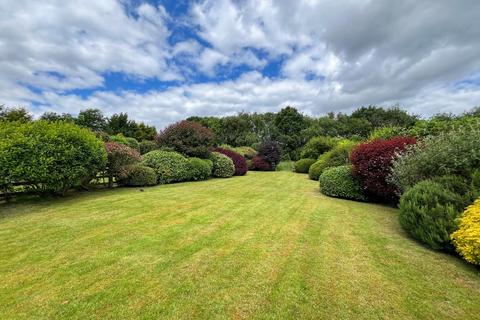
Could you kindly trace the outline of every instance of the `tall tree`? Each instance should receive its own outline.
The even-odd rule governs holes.
[[[77,125],[91,129],[93,131],[104,131],[107,123],[105,118],[101,110],[93,108],[89,108],[79,112],[76,122]]]
[[[0,121],[13,121],[24,122],[28,122],[32,120],[32,117],[25,108],[21,107],[6,108],[2,105],[1,107],[0,105]]]
[[[283,145],[284,152],[288,154],[291,159],[297,159],[299,155],[299,148],[306,142],[304,138],[301,133],[307,127],[307,123],[304,116],[298,112],[294,107],[287,106],[278,113],[275,118],[274,123],[278,130],[281,135],[280,139]]]
[[[74,120],[75,120],[71,114],[65,113],[60,114],[55,112],[44,112],[40,118],[42,120],[51,121],[49,122],[61,121],[74,122]]]
[[[134,121],[128,119],[127,113],[116,114],[112,115],[108,121],[106,129],[109,134],[117,134],[121,133],[125,136],[129,137],[133,137],[137,126]]]

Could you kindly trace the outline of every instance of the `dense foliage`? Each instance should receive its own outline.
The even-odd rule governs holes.
[[[158,184],[166,184],[175,182],[186,181],[190,179],[189,167],[190,169],[189,160],[177,152],[167,151],[156,150],[146,153],[142,158],[142,164],[154,169],[157,175]]]
[[[263,157],[256,155],[252,160],[252,164],[253,170],[262,171],[272,171],[273,169],[270,163],[264,159],[263,158]]]
[[[306,143],[301,152],[301,158],[309,158],[318,159],[319,156],[326,152],[330,150],[338,143],[338,139],[322,136],[312,138]]]
[[[212,174],[213,163],[211,160],[207,159],[202,159],[194,157],[188,159],[189,163],[189,168],[190,180],[198,181],[201,180],[205,180],[209,179]]]
[[[0,123],[0,184],[7,187],[11,184],[20,182],[29,188],[41,192],[53,192],[63,194],[71,187],[90,180],[105,167],[107,158],[103,142],[96,138],[94,134],[88,130],[79,127],[71,123],[54,123],[46,121],[35,121],[33,122],[6,122]]]
[[[152,186],[157,184],[157,175],[154,169],[146,166],[137,164],[128,165],[121,168],[119,173],[118,180],[119,184],[122,185],[135,187],[146,186]]]
[[[232,150],[242,155],[244,158],[249,159],[253,159],[253,158],[257,153],[258,152],[254,149],[250,147],[244,146],[240,147],[237,147]]]
[[[311,165],[316,162],[316,159],[307,158],[305,159],[301,159],[295,162],[294,169],[295,167],[295,172],[300,173],[308,173]]]
[[[326,169],[319,178],[320,189],[323,194],[334,197],[357,200],[366,200],[360,181],[352,174],[352,165],[345,165]]]
[[[231,159],[234,164],[235,168],[235,175],[237,176],[241,176],[246,174],[248,170],[248,166],[247,165],[246,160],[243,156],[238,153],[234,151],[222,148],[215,148],[214,151],[225,155]]]
[[[458,253],[467,261],[473,264],[480,265],[480,199],[477,199],[474,204],[473,204],[466,209],[459,220],[458,226],[458,230],[451,234],[452,241]]]
[[[214,135],[211,130],[195,122],[189,121],[182,121],[171,125],[159,133],[157,140],[159,145],[173,148],[176,151],[184,155],[203,158],[208,158],[209,154],[208,148],[213,145],[214,139]]]
[[[395,186],[387,180],[391,167],[392,162],[399,153],[400,153],[409,145],[415,144],[416,139],[412,137],[397,137],[389,140],[384,140],[380,139],[369,142],[363,143],[353,149],[350,156],[350,160],[353,165],[354,171],[354,175],[360,178],[364,189],[369,195],[380,199],[391,200],[396,199],[397,194],[397,190]]]
[[[292,107],[288,106],[280,110],[273,121],[278,132],[278,140],[281,141],[284,152],[290,159],[295,160],[299,158],[299,149],[304,145],[305,141],[304,137],[302,135],[302,131],[307,128],[307,122],[304,116]],[[269,161],[273,165],[268,159],[265,160]]]
[[[211,159],[213,163],[212,173],[214,177],[227,178],[233,176],[235,172],[235,167],[233,161],[227,156],[223,154],[216,152],[212,152],[211,155]]]
[[[349,164],[349,156],[352,149],[356,146],[355,142],[348,140],[343,140],[338,142],[336,146],[331,150],[321,155],[315,163],[310,166],[309,172],[309,178],[313,180],[318,180],[323,171],[328,168],[333,167]]]
[[[411,188],[400,198],[399,211],[399,220],[402,227],[414,238],[421,241],[434,249],[440,249],[451,250],[450,234],[455,231],[457,227],[456,220],[463,208],[463,202],[461,197],[446,189],[441,185],[432,181],[425,180],[420,182]]]
[[[140,152],[142,155],[154,150],[158,149],[158,148],[157,144],[153,141],[149,140],[144,140],[139,143],[139,146]]]
[[[124,166],[131,165],[141,160],[139,152],[133,149],[126,145],[121,144],[117,142],[105,142],[105,147],[107,154],[108,160],[107,167],[107,171],[109,174],[109,187],[113,186],[113,177],[118,178],[121,171]]]
[[[282,155],[282,148],[281,148],[279,143],[275,141],[264,141],[260,146],[258,151],[258,155],[262,157],[264,160],[268,162],[273,170],[275,169],[276,165],[280,162]]]

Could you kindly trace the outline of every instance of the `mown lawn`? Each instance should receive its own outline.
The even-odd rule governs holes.
[[[302,175],[286,172],[253,173],[243,177],[160,186],[144,189],[121,189],[78,194],[61,199],[0,205],[0,319],[126,319],[130,318],[153,319],[231,318],[248,319],[474,319],[480,318],[480,271],[456,257],[432,251],[409,239],[399,226],[395,208],[328,198],[318,192],[317,183]]]

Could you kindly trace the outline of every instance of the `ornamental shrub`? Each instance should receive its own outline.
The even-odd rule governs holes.
[[[242,147],[238,147],[234,148],[234,151],[238,153],[247,159],[253,159],[253,158],[257,153],[258,152],[254,149],[250,147],[246,146],[240,146]]]
[[[121,133],[120,133],[116,135],[110,135],[108,141],[111,142],[117,142],[117,143],[129,146],[129,144],[127,138]]]
[[[143,165],[136,164],[132,165],[123,166],[120,170],[118,180],[119,184],[127,186],[137,187],[144,186],[152,186],[157,184],[157,176],[155,170],[149,167]]]
[[[249,159],[246,159],[247,166],[248,170],[255,170],[254,163],[253,165],[253,160]]]
[[[320,189],[323,194],[333,197],[363,201],[366,200],[361,184],[360,180],[352,175],[352,165],[344,165],[342,166],[328,168],[322,173],[319,179]]]
[[[331,150],[321,155],[315,163],[310,166],[309,171],[309,178],[313,180],[318,180],[323,171],[328,168],[333,167],[349,164],[349,155],[352,149],[356,146],[356,142],[348,140],[342,140]]]
[[[261,171],[272,171],[273,169],[270,163],[268,162],[260,156],[256,155],[252,160],[253,171],[254,170]]]
[[[369,136],[368,140],[371,141],[380,139],[387,140],[391,139],[395,137],[404,136],[408,136],[407,131],[405,128],[394,126],[388,126],[384,127],[376,128],[374,131],[373,130]]]
[[[295,162],[295,172],[300,173],[308,173],[311,165],[316,162],[316,159],[306,158],[308,159],[301,159]]]
[[[470,181],[472,172],[476,169],[480,167],[480,124],[477,126],[468,126],[442,133],[437,136],[428,136],[415,145],[410,146],[398,157],[393,161],[392,166],[391,174],[388,179],[390,183],[395,185],[400,192],[403,192],[420,181],[438,176],[449,175],[451,174],[461,176]]]
[[[213,165],[212,161],[207,159],[202,159],[193,157],[188,159],[190,167],[189,170],[190,175],[190,179],[189,180],[199,181],[200,180],[205,180],[209,179],[212,173],[212,169]]]
[[[310,158],[317,159],[321,155],[326,152],[330,150],[339,142],[338,139],[324,136],[320,136],[318,137],[314,137],[309,140],[305,145],[302,150],[300,154],[301,158]]]
[[[451,238],[457,252],[467,261],[473,264],[480,265],[480,199],[477,199],[474,203],[465,210],[458,223],[458,230],[451,234]]]
[[[221,148],[215,148],[214,151],[225,155],[230,158],[233,162],[235,167],[235,175],[237,176],[241,176],[246,174],[248,170],[248,165],[247,167],[246,159],[241,155],[234,151],[229,150]]]
[[[260,145],[258,153],[263,159],[269,163],[273,170],[274,170],[276,166],[280,161],[282,157],[282,150],[279,143],[275,141],[265,141]]]
[[[51,192],[63,194],[71,187],[89,182],[97,173],[105,168],[107,157],[103,142],[96,137],[89,129],[81,128],[70,122],[49,122],[44,120],[23,123],[15,122],[1,122],[0,127],[0,185],[9,186],[12,182],[22,183],[29,189],[40,192]]]
[[[216,152],[212,152],[211,155],[211,159],[213,163],[213,167],[212,172],[213,176],[216,177],[225,178],[233,176],[235,172],[235,167],[233,162],[230,158],[223,154]]]
[[[108,162],[107,163],[107,170],[109,178],[109,187],[113,187],[113,179],[114,177],[118,179],[122,168],[125,166],[133,164],[141,160],[139,152],[125,145],[115,142],[109,142],[105,143],[105,150],[106,148]]]
[[[134,138],[130,137],[126,137],[125,139],[127,143],[127,145],[131,148],[140,152],[140,146],[138,141]]]
[[[387,181],[387,177],[391,171],[392,162],[398,154],[405,150],[406,146],[417,143],[415,137],[397,137],[389,140],[384,140],[380,139],[369,142],[363,143],[353,149],[350,156],[350,160],[353,165],[353,174],[361,179],[363,187],[367,194],[379,199],[391,201],[397,199],[397,190],[394,184]]]
[[[399,208],[399,220],[402,227],[414,238],[421,241],[434,249],[452,250],[452,246],[450,242],[450,234],[455,231],[457,227],[456,220],[462,210],[463,202],[461,197],[446,189],[436,182],[426,180],[418,183],[404,193],[400,199]]]
[[[153,150],[142,156],[142,164],[154,169],[157,175],[158,184],[166,184],[175,182],[186,181],[190,179],[190,172],[189,174],[190,165],[188,159],[176,152],[169,151]]]
[[[212,130],[203,126],[197,122],[189,121],[182,121],[171,125],[159,133],[157,137],[157,141],[159,145],[173,148],[176,151],[184,155],[188,156],[204,158],[209,158],[209,152],[208,150],[212,145],[214,141],[214,134]]]
[[[154,150],[158,149],[158,148],[157,144],[153,141],[149,140],[144,140],[139,143],[140,153],[142,155]]]

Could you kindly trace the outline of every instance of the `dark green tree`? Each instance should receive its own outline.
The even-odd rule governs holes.
[[[2,105],[1,107],[0,105],[0,121],[5,121],[9,122],[16,121],[24,123],[32,120],[32,117],[24,107],[20,107],[6,108]]]
[[[103,114],[101,110],[92,108],[88,108],[79,112],[78,116],[76,120],[76,124],[83,127],[91,129],[93,131],[104,131],[107,123],[106,119]]]
[[[280,140],[282,144],[284,152],[289,155],[291,159],[296,160],[299,155],[299,149],[306,142],[304,138],[301,133],[307,127],[307,123],[304,116],[298,112],[295,108],[288,106],[280,111],[275,117],[274,123],[279,132],[280,136]]]
[[[128,137],[133,137],[136,129],[138,125],[133,121],[128,119],[128,113],[121,113],[119,114],[115,114],[111,116],[107,123],[106,130],[109,134],[115,135],[120,133]]]

